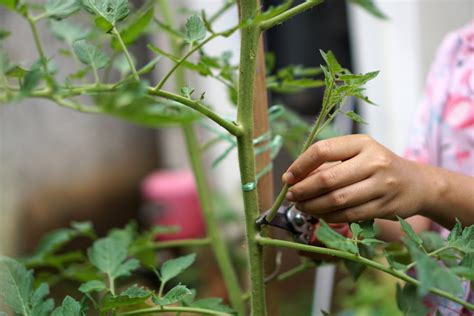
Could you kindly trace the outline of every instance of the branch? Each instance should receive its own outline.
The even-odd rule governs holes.
[[[259,26],[262,31],[267,30],[275,26],[283,23],[294,16],[299,14],[317,5],[321,4],[324,0],[307,0],[307,1],[288,10],[272,18],[262,21]]]
[[[229,36],[236,31],[239,27],[240,26],[236,26],[226,31],[215,33],[210,36],[202,42],[195,46],[186,53],[182,58],[178,60],[172,68],[163,78],[160,82],[156,85],[155,90],[157,90],[161,89],[169,78],[176,70],[179,67],[195,52],[214,39],[220,36],[228,37]],[[181,87],[176,87],[179,88]]]
[[[169,92],[162,90],[156,90],[150,87],[148,90],[148,94],[152,95],[165,98],[169,100],[172,100],[187,106],[201,113],[209,118],[225,129],[231,134],[235,136],[238,136],[242,134],[242,128],[234,122],[231,122],[223,118],[211,110],[199,101],[191,99]]]
[[[190,313],[204,315],[232,315],[232,314],[220,312],[213,310],[208,309],[191,307],[169,306],[159,306],[155,307],[137,310],[128,312],[120,313],[117,315],[139,315],[159,313],[168,313],[173,312],[182,313],[180,312],[186,313]]]
[[[416,286],[420,286],[420,281],[390,267],[385,266],[379,263],[358,255],[334,249],[327,248],[308,245],[287,241],[268,238],[266,237],[256,236],[256,242],[263,246],[271,246],[280,247],[299,250],[300,251],[310,252],[328,255],[345,259],[361,263],[365,265],[389,274],[408,283],[410,283]],[[474,310],[474,304],[465,301],[445,291],[435,288],[429,288],[430,292],[439,296],[444,297],[465,307],[470,310]]]

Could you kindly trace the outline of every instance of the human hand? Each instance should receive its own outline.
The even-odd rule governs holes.
[[[404,218],[414,215],[423,207],[424,196],[429,192],[429,184],[427,176],[419,165],[398,156],[378,143],[367,135],[349,135],[320,141],[314,144],[293,163],[282,177],[283,181],[291,186],[286,197],[289,201],[296,202],[297,209],[323,219],[329,222],[338,223],[360,221],[374,218],[395,219],[397,215]],[[337,162],[329,165],[324,163]]]

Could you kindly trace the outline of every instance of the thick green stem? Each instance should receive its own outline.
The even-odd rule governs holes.
[[[307,0],[301,4],[294,7],[272,18],[265,20],[259,24],[262,30],[266,30],[274,26],[281,24],[287,20],[323,2],[323,0]]]
[[[214,211],[211,192],[206,177],[199,144],[195,133],[192,124],[184,124],[182,128],[186,143],[188,155],[195,179],[201,206],[206,220],[207,232],[213,252],[225,283],[231,305],[236,310],[239,315],[245,315],[245,307],[241,297],[241,291],[237,274],[232,264],[229,252],[219,230],[219,224]],[[182,67],[180,67],[178,62],[159,85],[160,88],[173,72],[175,73],[176,84],[178,88],[185,85],[185,73]],[[169,24],[173,22],[172,14],[167,0],[161,0],[160,3],[165,22]],[[179,43],[175,40],[170,40],[174,55],[180,53]],[[193,53],[191,51],[181,59],[183,61]],[[204,42],[209,42],[213,38],[212,36]],[[231,122],[225,121],[233,125]]]
[[[223,239],[219,231],[219,226],[212,204],[212,199],[209,187],[206,179],[198,143],[195,134],[191,125],[184,125],[183,130],[187,146],[188,154],[189,155],[196,182],[202,208],[207,226],[207,231],[216,260],[224,279],[231,304],[240,316],[245,314],[245,308],[241,299],[241,291],[238,280],[237,275],[230,259],[229,252]]]
[[[358,262],[391,275],[408,283],[410,283],[416,286],[420,286],[420,281],[413,278],[402,272],[383,265],[379,263],[361,256],[338,250],[327,248],[308,245],[282,240],[273,239],[260,236],[256,238],[258,243],[263,246],[273,246],[293,249],[301,251],[310,252],[332,256],[350,260],[353,261]],[[462,305],[471,310],[474,310],[474,305],[459,298],[445,291],[435,288],[430,288],[429,291],[434,294],[444,297],[452,301]]]
[[[258,198],[256,188],[256,178],[255,161],[253,141],[253,98],[256,73],[256,60],[260,30],[257,26],[251,25],[242,29],[241,36],[241,42],[239,75],[238,107],[237,122],[243,129],[243,134],[237,137],[238,145],[238,154],[244,203],[247,241],[249,256],[249,263],[251,287],[251,311],[254,316],[266,315],[265,291],[264,280],[263,253],[262,248],[256,241],[256,237],[258,233],[258,229],[256,225],[256,220],[259,215]],[[245,21],[255,16],[259,11],[256,0],[240,0],[241,17],[241,21]]]
[[[157,307],[148,308],[127,312],[117,314],[120,315],[139,315],[165,313],[191,313],[201,315],[232,315],[227,313],[217,312],[215,310],[211,310],[202,308],[191,307],[169,306],[159,306]]]

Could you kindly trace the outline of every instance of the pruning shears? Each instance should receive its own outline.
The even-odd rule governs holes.
[[[271,210],[269,210],[261,214],[261,216],[257,219],[256,224],[260,227],[264,225],[267,225],[275,227],[288,231],[296,241],[305,244],[312,244],[315,240],[315,232],[318,219],[312,216],[299,211],[295,207],[293,203],[287,206],[281,206],[278,210],[276,216],[268,223],[267,216]]]

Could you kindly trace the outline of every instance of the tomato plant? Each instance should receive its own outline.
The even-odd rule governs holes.
[[[211,17],[202,12],[190,14],[183,25],[178,25],[167,0],[147,1],[137,9],[131,9],[127,0],[48,0],[38,5],[22,0],[0,0],[1,8],[23,17],[31,28],[39,59],[24,66],[0,49],[0,101],[8,106],[26,98],[40,98],[80,112],[108,115],[154,128],[177,124],[182,128],[207,227],[208,238],[157,243],[152,236],[170,230],[161,226],[141,234],[133,224],[111,231],[106,237],[98,238],[90,223],[73,223],[71,228],[60,229],[45,236],[34,255],[17,260],[0,256],[0,296],[14,313],[25,315],[83,315],[90,309],[104,314],[125,315],[172,312],[204,314],[240,314],[266,315],[265,279],[263,247],[288,248],[340,258],[356,279],[367,266],[388,273],[404,282],[397,287],[397,302],[400,309],[408,315],[425,314],[427,310],[420,298],[429,293],[443,297],[472,310],[474,305],[462,299],[463,283],[473,279],[474,259],[474,226],[463,228],[458,222],[446,241],[432,234],[416,235],[406,222],[400,219],[405,236],[402,244],[389,244],[377,239],[373,222],[350,223],[352,237],[341,236],[322,220],[315,234],[324,247],[271,238],[255,224],[259,214],[257,184],[260,176],[271,170],[271,165],[256,171],[255,156],[264,151],[272,151],[272,157],[283,144],[293,152],[299,141],[306,137],[302,150],[307,149],[328,126],[337,114],[341,113],[358,122],[365,123],[355,112],[345,112],[341,106],[346,98],[353,97],[372,103],[364,94],[364,85],[379,73],[354,74],[341,66],[332,52],[320,51],[325,64],[318,68],[289,67],[268,76],[267,87],[272,90],[287,93],[318,87],[324,88],[322,108],[312,127],[307,125],[282,107],[273,107],[268,110],[272,128],[262,135],[254,135],[254,111],[258,104],[254,104],[258,43],[263,32],[303,12],[319,5],[322,0],[308,0],[294,6],[290,0],[263,12],[257,0],[239,0],[240,23],[219,31],[214,30],[214,22],[229,10],[236,10],[235,1],[228,1]],[[245,217],[246,245],[248,252],[250,289],[247,294],[241,287],[227,247],[219,229],[201,155],[202,149],[194,133],[193,124],[198,121],[211,125],[216,136],[202,147],[207,148],[219,141],[229,142],[230,148],[219,157],[217,163],[236,147],[238,152]],[[227,289],[230,306],[223,305],[220,298],[195,299],[196,292],[181,283],[167,290],[166,285],[194,262],[195,255],[191,254],[158,264],[153,256],[157,249],[181,246],[211,246]],[[206,96],[189,87],[186,76],[190,71],[225,83],[238,114],[235,119],[227,119],[206,103]],[[45,51],[37,25],[46,21],[53,35],[65,46],[60,51],[75,61],[75,68],[63,79],[59,79],[54,61]],[[143,34],[158,30],[169,37],[171,52],[150,43],[148,47],[156,56],[140,67],[129,49]],[[225,38],[240,31],[240,63],[232,65],[228,52],[216,57],[208,54],[201,48],[216,38]],[[49,296],[49,287],[62,278],[75,280],[83,296],[79,300],[68,296],[57,306]],[[137,285],[123,287],[125,280],[140,268],[153,272],[161,283],[156,291]],[[87,252],[61,252],[62,247],[76,236],[90,238],[93,242]],[[157,83],[144,79],[165,57],[174,64]],[[304,260],[301,265],[276,277],[282,280],[315,265],[313,261]],[[351,0],[376,16],[385,17],[370,0]],[[288,187],[284,185],[267,218],[271,219],[282,203]],[[87,15],[91,20],[87,28],[76,23],[75,15]],[[165,90],[165,84],[172,78],[179,92]],[[3,28],[0,32],[0,44],[13,34]],[[55,273],[35,274],[33,270],[47,267]],[[109,75],[112,70],[121,75],[117,81],[111,81]],[[383,255],[387,260],[387,266],[374,259]],[[411,269],[416,271],[417,279],[410,274]],[[198,61],[189,61],[196,54]]]

